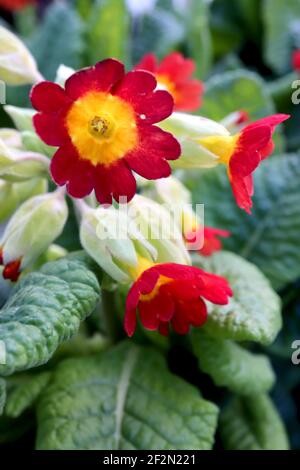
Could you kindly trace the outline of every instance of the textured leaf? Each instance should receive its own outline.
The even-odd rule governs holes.
[[[288,450],[289,447],[287,435],[282,421],[270,398],[264,394],[256,394],[252,396],[233,400],[221,415],[221,435],[225,449],[232,450]]]
[[[237,394],[246,395],[264,392],[268,391],[273,385],[275,381],[275,377],[269,359],[263,355],[255,355],[232,341],[212,338],[199,329],[194,329],[192,335],[192,341],[194,353],[197,357],[201,370],[210,375],[217,386],[226,387]]]
[[[162,58],[174,49],[178,43],[183,40],[185,33],[184,26],[182,23],[173,13],[162,8],[155,8],[151,13],[143,15],[137,21],[133,39],[134,47],[132,53],[134,62],[138,62],[145,53],[153,52]]]
[[[58,366],[51,384],[42,395],[38,407],[38,426],[37,449],[95,449],[99,450],[116,449],[211,449],[213,442],[218,410],[215,405],[201,398],[197,389],[169,372],[161,355],[151,349],[138,347],[127,341],[101,356],[66,360]]]
[[[58,66],[61,64],[71,67],[75,69],[80,67],[81,63],[80,56],[83,50],[82,34],[83,30],[81,21],[75,10],[71,8],[66,2],[54,2],[49,7],[43,21],[39,29],[34,35],[30,43],[30,48],[37,61],[40,70],[47,80],[54,80]]]
[[[282,322],[280,308],[280,299],[271,287],[269,282],[257,267],[237,255],[227,252],[218,252],[210,257],[195,258],[195,264],[207,271],[225,277],[229,282],[233,291],[233,296],[230,300],[228,305],[220,306],[209,304],[209,315],[205,328],[211,336],[217,337],[234,339],[239,341],[250,340],[264,344],[268,344],[273,342],[282,326]]]
[[[51,376],[51,372],[46,372],[31,376],[23,382],[16,386],[9,394],[6,402],[5,411],[5,415],[9,417],[16,418],[20,416],[26,409],[31,407],[45,387],[46,387],[49,381]]]
[[[98,0],[91,10],[91,15],[87,25],[88,35],[88,58],[92,64],[100,60],[109,57],[113,57],[126,62],[128,55],[128,41],[130,24],[129,23],[129,14],[124,0]]]
[[[6,382],[2,379],[0,377],[0,417],[2,413],[5,405],[6,399]]]
[[[25,370],[46,363],[51,357],[60,343],[68,339],[77,332],[81,321],[94,310],[99,294],[99,285],[96,277],[84,262],[67,258],[48,263],[42,267],[39,272],[28,274],[18,283],[14,291],[0,312],[0,337],[6,347],[6,365],[0,365],[0,375],[8,375],[18,371]]]
[[[264,57],[266,62],[273,70],[279,74],[283,73],[289,70],[291,65],[291,53],[296,31],[299,30],[300,0],[289,0],[288,2],[285,0],[264,0],[263,3],[262,16],[264,23],[265,30],[264,39]]]
[[[276,289],[282,287],[300,276],[300,247],[299,243],[300,221],[300,189],[299,185],[300,169],[300,155],[280,155],[266,160],[254,174],[255,186],[252,215],[250,216],[237,207],[232,195],[226,172],[222,167],[206,172],[200,172],[188,183],[193,192],[194,202],[205,204],[205,214],[207,226],[208,225],[230,230],[233,235],[224,241],[225,248],[237,252],[257,265],[270,280]]]

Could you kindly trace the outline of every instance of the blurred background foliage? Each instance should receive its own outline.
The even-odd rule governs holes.
[[[232,111],[241,110],[247,111],[253,120],[278,111],[292,114],[284,132],[278,133],[275,153],[256,173],[253,217],[238,209],[231,198],[229,185],[222,168],[207,172],[191,172],[185,175],[185,182],[193,192],[194,202],[205,203],[207,224],[230,230],[233,236],[224,241],[225,248],[240,254],[258,265],[271,281],[282,297],[284,326],[276,343],[267,350],[279,378],[272,394],[287,426],[292,447],[300,449],[300,380],[299,367],[291,363],[291,345],[294,339],[300,339],[300,162],[300,106],[291,104],[292,81],[299,78],[290,65],[293,50],[300,47],[300,0],[156,0],[86,0],[39,1],[37,6],[30,6],[13,14],[2,11],[0,22],[17,31],[35,56],[42,74],[52,81],[60,64],[76,68],[84,67],[109,56],[118,57],[130,68],[147,52],[154,52],[160,59],[173,50],[177,50],[194,59],[197,65],[197,76],[205,82],[205,92],[200,114],[219,121]],[[19,106],[29,106],[28,87],[9,87],[7,94],[7,103]],[[12,124],[0,108],[0,127]],[[66,245],[73,246],[69,239]]]

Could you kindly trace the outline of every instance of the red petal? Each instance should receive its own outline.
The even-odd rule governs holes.
[[[13,261],[12,261],[6,264],[3,270],[2,274],[4,279],[8,279],[12,281],[12,282],[16,282],[18,279],[20,275],[21,258],[18,259]]]
[[[250,174],[256,169],[259,164],[261,160],[260,154],[258,151],[242,149],[237,149],[233,154],[230,159],[229,164],[229,168],[231,173],[239,177],[244,177]]]
[[[152,302],[148,301],[140,301],[138,305],[139,314],[142,325],[147,329],[152,330],[157,330],[160,322],[156,311],[152,306]]]
[[[176,86],[175,110],[182,111],[193,111],[197,109],[201,106],[202,96],[204,89],[202,82],[195,80],[190,80],[182,84]]]
[[[126,311],[124,319],[124,328],[128,336],[130,337],[133,335],[136,328],[136,308],[130,310],[129,309],[127,310]]]
[[[36,131],[40,138],[47,144],[51,146],[60,146],[68,139],[68,135],[61,118],[56,115],[45,114],[41,113],[37,113],[37,114],[33,116],[33,123]]]
[[[157,74],[165,75],[169,76],[173,82],[180,82],[184,81],[194,73],[195,69],[195,64],[193,60],[189,59],[185,59],[181,53],[177,52],[173,52],[164,58],[157,70]]]
[[[155,89],[157,84],[155,77],[149,72],[139,70],[141,71],[134,71],[127,73],[121,81],[117,85],[114,90],[114,94],[121,97],[125,100],[131,102],[136,102],[136,100],[140,100]]]
[[[272,130],[270,126],[266,125],[258,125],[254,126],[251,124],[245,127],[241,132],[237,144],[238,149],[244,149],[248,151],[256,150],[258,151],[266,146],[269,142],[272,136]]]
[[[57,84],[52,82],[47,81],[43,81],[34,86],[31,90],[30,96],[31,102],[33,107],[39,111],[47,113],[55,113],[65,106],[71,104],[71,100],[67,96],[63,88]]]
[[[221,305],[226,305],[228,302],[228,297],[232,295],[232,291],[227,280],[220,276],[208,273],[205,273],[202,278],[203,278],[205,284],[201,292],[201,296],[213,303]]]
[[[173,111],[174,105],[174,101],[172,96],[169,92],[161,90],[152,93],[142,99],[135,101],[134,106],[137,113],[139,114],[140,120],[143,124],[153,124],[161,121],[165,119],[171,115]]]
[[[53,180],[59,185],[65,185],[69,180],[70,176],[72,173],[72,168],[76,163],[79,159],[78,155],[75,148],[71,145],[66,145],[59,148],[54,155],[51,160],[50,169]]]
[[[159,157],[164,158],[168,160],[174,160],[180,157],[181,152],[181,148],[179,143],[174,136],[170,133],[164,131],[156,126],[150,125],[143,126],[139,125],[140,137],[140,147],[154,157]]]
[[[131,169],[143,177],[151,180],[158,179],[170,176],[171,172],[170,166],[167,161],[161,158],[158,158],[154,155],[149,154],[146,150],[140,149],[126,156],[126,160]]]
[[[233,193],[236,200],[237,205],[242,209],[244,209],[247,213],[251,214],[251,210],[252,204],[251,196],[253,195],[253,186],[251,192],[250,190],[248,177],[241,177],[235,176],[231,174],[230,181]]]
[[[135,69],[136,70],[141,69],[155,73],[157,69],[157,60],[154,54],[152,53],[148,53],[150,54],[146,54],[138,64],[134,67]]]
[[[90,194],[94,187],[94,167],[87,161],[79,160],[72,165],[72,169],[67,186],[67,190],[70,195],[76,198],[82,198]]]
[[[293,51],[292,60],[292,66],[295,71],[299,72],[300,70],[300,49]]]
[[[85,93],[93,90],[100,91],[109,91],[124,75],[124,65],[116,59],[106,59],[89,68],[83,69],[73,75],[66,81],[65,85],[66,93],[71,99],[76,100]]]
[[[206,322],[207,318],[207,308],[205,302],[201,298],[197,298],[190,301],[186,301],[177,305],[176,316],[184,317],[186,321],[190,324],[196,327],[200,327]]]
[[[290,118],[290,115],[286,114],[273,114],[275,115],[268,116],[258,120],[246,127],[251,128],[252,128],[263,125],[264,126],[269,126],[274,129],[275,126],[278,125],[283,122]]]
[[[100,203],[106,203],[110,204],[113,196],[117,202],[129,202],[134,196],[136,192],[136,181],[131,171],[124,160],[120,160],[110,166],[98,165],[96,171],[96,177],[95,190],[97,198]],[[126,201],[120,201],[120,198],[126,198]]]

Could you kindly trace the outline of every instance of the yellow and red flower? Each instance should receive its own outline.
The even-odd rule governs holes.
[[[206,256],[211,256],[215,252],[222,250],[222,242],[219,237],[226,238],[230,236],[230,231],[225,230],[206,226],[203,228],[199,227],[197,231],[203,231],[204,238],[202,247],[198,251],[201,255]],[[188,234],[186,239],[188,246],[191,244],[193,245],[196,240],[202,238],[198,234],[193,231],[191,234]]]
[[[294,51],[292,57],[292,64],[293,68],[296,72],[300,72],[300,49],[298,49]]]
[[[156,77],[159,87],[168,90],[173,96],[175,104],[175,110],[188,111],[193,111],[199,108],[201,104],[202,96],[204,89],[203,83],[196,79],[191,78],[195,70],[195,64],[193,60],[184,58],[182,54],[178,52],[173,52],[164,58],[160,64],[159,63],[155,55],[151,53],[145,55],[141,61],[136,65],[135,69],[142,69],[153,73]]]
[[[2,8],[9,11],[16,11],[21,9],[28,5],[35,3],[35,0],[0,0],[0,8]]]
[[[232,295],[232,291],[226,279],[216,275],[207,273],[196,267],[170,263],[153,265],[145,260],[143,268],[129,291],[126,302],[126,309],[124,321],[124,326],[128,336],[132,336],[136,328],[137,318],[137,310],[142,324],[148,330],[158,330],[163,335],[168,335],[170,323],[176,333],[183,334],[188,333],[190,325],[198,327],[204,324],[207,318],[207,308],[203,298],[218,305],[224,305],[228,303],[228,297]]]
[[[112,198],[118,201],[123,197],[130,201],[136,192],[136,182],[132,170],[149,180],[170,176],[171,170],[167,160],[178,159],[181,151],[179,144],[173,135],[153,125],[169,116],[173,110],[173,98],[167,91],[155,90],[157,83],[153,75],[145,71],[135,71],[125,74],[123,63],[113,59],[108,59],[98,63],[94,66],[75,73],[65,82],[65,90],[57,84],[45,81],[34,86],[31,93],[32,106],[38,111],[33,120],[36,131],[43,141],[49,145],[59,147],[51,162],[51,173],[54,180],[58,185],[67,184],[68,193],[74,197],[81,198],[87,195],[94,189],[99,203],[112,204]]]
[[[274,143],[272,137],[275,127],[290,117],[285,114],[276,114],[271,116],[261,119],[244,127],[238,134],[231,136],[212,136],[196,139],[199,143],[219,158],[219,162],[225,164],[228,169],[228,174],[232,189],[238,206],[247,212],[251,213],[253,189],[253,183],[252,174],[262,161],[270,155],[274,148]]]

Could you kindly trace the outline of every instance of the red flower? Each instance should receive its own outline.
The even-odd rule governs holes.
[[[232,295],[231,289],[226,279],[219,276],[207,273],[196,267],[171,263],[167,264],[157,264],[143,271],[131,288],[127,297],[124,324],[128,336],[132,336],[136,327],[136,314],[138,310],[142,325],[149,330],[157,330],[164,335],[168,335],[170,322],[175,332],[182,334],[188,333],[190,325],[198,327],[204,324],[207,318],[207,308],[203,298],[216,304],[223,305],[228,303],[228,297]]]
[[[35,0],[0,0],[0,8],[2,8],[10,11],[14,11],[19,10],[30,4],[35,3]]]
[[[244,127],[239,133],[233,136],[212,136],[198,139],[199,143],[219,157],[219,161],[227,165],[229,178],[236,201],[238,206],[247,212],[251,213],[253,189],[253,183],[252,174],[262,161],[270,155],[274,148],[274,144],[272,136],[276,126],[289,118],[289,115],[283,114],[276,114],[257,121]]]
[[[300,49],[298,49],[294,51],[292,57],[292,65],[294,70],[298,72],[300,72]]]
[[[183,55],[177,52],[173,52],[164,58],[162,62],[159,65],[156,56],[151,53],[144,56],[140,63],[134,69],[143,69],[153,73],[156,77],[159,86],[169,91],[173,96],[175,103],[175,110],[186,111],[194,111],[200,107],[204,87],[201,81],[190,78],[195,70],[195,64],[193,60],[184,58]]]
[[[215,252],[222,250],[222,243],[219,237],[223,237],[225,238],[230,236],[230,232],[226,230],[219,229],[210,227],[204,227],[204,235],[203,246],[197,251],[204,256],[211,256]],[[198,233],[194,231],[186,236],[187,246],[188,249],[189,245],[195,243],[197,239],[201,239],[202,238],[196,234]],[[201,231],[203,227],[199,227],[197,231]]]
[[[5,265],[2,274],[3,278],[11,280],[12,282],[16,282],[18,279],[20,275],[21,271],[20,272],[21,263],[22,259],[20,258],[18,259],[10,262]],[[3,250],[0,246],[0,265],[4,265],[3,252]]]
[[[59,147],[51,162],[51,171],[54,181],[59,185],[67,184],[67,190],[71,196],[81,198],[87,195],[94,189],[99,202],[111,204],[113,198],[118,201],[125,196],[129,202],[136,192],[136,182],[131,170],[148,179],[155,179],[170,176],[171,170],[167,160],[177,159],[180,155],[180,145],[172,135],[153,125],[169,116],[173,109],[173,99],[167,91],[155,91],[156,81],[153,75],[144,71],[136,71],[125,74],[123,64],[113,59],[107,59],[90,68],[84,69],[74,74],[66,81],[65,90],[57,84],[45,81],[34,86],[31,93],[32,106],[40,112],[34,116],[34,125],[37,133],[46,144]]]

